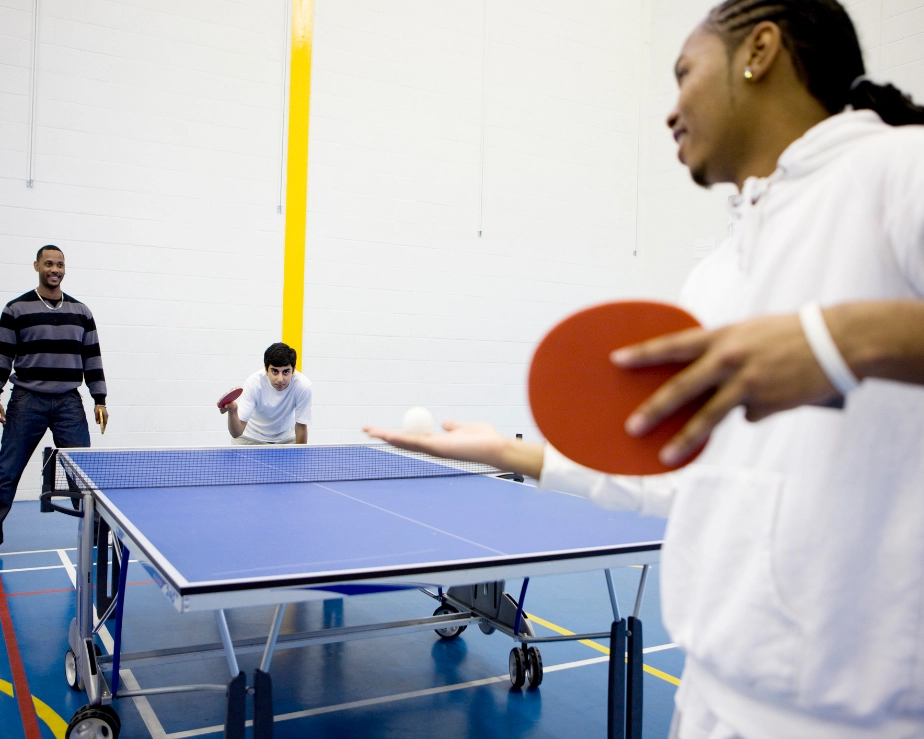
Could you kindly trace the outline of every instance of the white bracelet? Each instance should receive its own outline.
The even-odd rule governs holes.
[[[826,376],[831,383],[842,395],[846,395],[859,386],[860,382],[848,365],[841,354],[831,335],[825,322],[821,309],[817,302],[810,302],[803,305],[799,310],[799,317],[802,329],[817,361]]]

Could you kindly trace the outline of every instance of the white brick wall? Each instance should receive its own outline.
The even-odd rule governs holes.
[[[216,396],[258,367],[263,348],[278,337],[283,218],[277,214],[284,48],[283,3],[141,0],[134,2],[43,0],[40,4],[34,172],[34,188],[26,188],[32,20],[32,0],[0,0],[0,300],[4,302],[35,286],[34,252],[42,243],[57,243],[65,251],[69,270],[64,290],[89,304],[98,322],[110,395],[111,422],[105,438],[91,425],[94,445],[120,446],[224,443],[227,434],[213,405]],[[34,494],[39,472],[35,459],[23,478],[22,493]]]
[[[499,0],[482,0],[449,3],[322,0],[317,3],[310,151],[305,370],[316,384],[315,442],[361,442],[360,425],[370,422],[396,427],[408,405],[429,405],[437,418],[492,420],[505,432],[535,435],[524,397],[527,365],[537,338],[557,319],[579,306],[612,296],[625,287],[620,267],[634,240],[640,21],[632,3],[573,2],[569,4]],[[482,237],[478,237],[483,91],[485,103]]]
[[[641,20],[635,0],[560,3],[499,0],[484,0],[316,0],[310,141],[304,369],[316,384],[312,443],[360,441],[363,423],[397,424],[407,405],[428,404],[439,418],[490,419],[506,432],[534,433],[525,401],[525,370],[535,341],[554,321],[575,308],[631,289],[635,218]],[[54,241],[66,251],[69,269],[65,289],[92,307],[99,325],[110,392],[111,423],[105,438],[94,432],[94,445],[227,444],[224,420],[213,408],[215,396],[259,367],[262,351],[280,331],[283,217],[277,214],[284,42],[281,1],[41,0],[39,24],[35,188],[26,188],[32,0],[0,0],[0,300],[6,301],[35,285],[31,256],[39,245]],[[483,129],[485,133],[482,238],[478,235]],[[27,469],[21,494],[35,493],[38,467]]]
[[[427,404],[438,418],[485,419],[510,432],[536,436],[524,398],[527,365],[536,341],[553,322],[581,305],[629,294],[673,299],[698,255],[725,236],[727,188],[697,189],[679,164],[664,120],[676,93],[671,68],[683,40],[712,4],[704,0],[316,0],[309,166],[304,369],[315,383],[314,443],[356,442],[364,423],[396,425],[407,405]],[[7,301],[36,284],[31,264],[37,246],[51,241],[65,248],[70,269],[65,288],[92,307],[99,325],[110,389],[111,427],[95,445],[227,444],[224,420],[213,408],[215,396],[259,367],[263,348],[279,337],[284,216],[277,214],[285,53],[284,0],[44,0],[40,3],[34,189],[26,188],[33,0],[0,0],[0,301]],[[850,3],[873,73],[924,99],[924,0],[868,0]],[[23,494],[35,494],[39,469],[33,464],[24,477]]]

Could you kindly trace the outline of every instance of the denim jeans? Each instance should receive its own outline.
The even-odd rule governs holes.
[[[77,390],[61,394],[49,394],[26,390],[14,386],[6,411],[6,421],[0,442],[0,545],[3,541],[2,523],[10,511],[19,481],[29,460],[47,429],[51,429],[55,447],[90,447],[89,428],[82,400]]]

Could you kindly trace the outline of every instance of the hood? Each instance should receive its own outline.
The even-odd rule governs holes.
[[[840,155],[859,140],[868,136],[878,134],[890,128],[873,110],[851,110],[834,115],[815,125],[786,148],[778,160],[777,169],[767,178],[748,177],[740,194],[729,199],[733,216],[740,217],[742,209],[749,205],[753,206],[774,182],[785,179],[797,179],[812,173]]]
[[[890,129],[873,110],[851,110],[832,116],[817,124],[788,146],[779,158],[776,170],[767,178],[750,177],[746,179],[740,194],[730,197],[728,205],[731,216],[732,239],[738,256],[739,269],[749,272],[756,239],[761,227],[763,206],[762,197],[777,182],[784,180],[795,180],[809,175],[846,152],[860,140],[881,133]]]

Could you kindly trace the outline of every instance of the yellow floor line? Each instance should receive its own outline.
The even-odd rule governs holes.
[[[64,721],[52,708],[35,696],[31,696],[35,707],[38,718],[46,724],[56,739],[64,739],[69,722]],[[0,692],[13,698],[14,694],[13,686],[10,682],[0,679]]]
[[[574,635],[575,633],[532,614],[526,613],[524,610],[524,615],[533,622],[562,635]],[[680,680],[676,677],[643,663],[643,670],[648,673],[673,685],[680,686]],[[579,640],[580,643],[607,655],[611,654],[609,648],[592,640]]]

